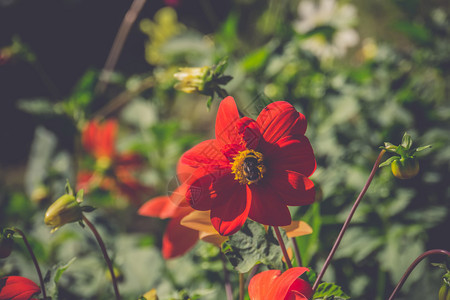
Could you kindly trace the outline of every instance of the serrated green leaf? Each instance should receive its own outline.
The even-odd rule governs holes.
[[[333,283],[329,283],[325,282],[323,283],[322,283],[317,287],[316,291],[313,296],[313,299],[330,300],[346,299],[350,299],[350,297],[343,292],[340,286],[337,285]]]
[[[273,228],[270,227],[267,232],[265,230],[263,226],[256,222],[249,220],[247,220],[242,229],[235,234],[230,236],[223,249],[232,249],[225,252],[225,254],[230,262],[237,271],[241,273],[247,273],[256,263],[262,263],[277,269],[282,269],[283,265],[282,260],[283,257],[280,246],[274,232]],[[287,238],[283,230],[282,232],[283,238],[287,243]]]

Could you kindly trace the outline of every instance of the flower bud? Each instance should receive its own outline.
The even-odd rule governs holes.
[[[180,72],[174,74],[174,76],[179,82],[175,86],[175,88],[184,92],[189,93],[202,92],[204,88],[205,84],[205,80],[206,76],[210,70],[210,68],[206,66],[205,67],[181,68],[179,70]]]
[[[14,232],[12,230],[6,229],[1,233],[0,238],[0,258],[5,258],[9,256],[12,251],[13,245],[14,244],[13,237]]]
[[[413,177],[418,174],[419,170],[419,164],[417,160],[413,157],[411,158],[407,157],[403,157],[401,158],[393,161],[391,165],[391,169],[394,176],[400,179],[408,179]]]
[[[70,194],[65,194],[58,199],[48,208],[46,212],[44,221],[46,225],[52,226],[52,232],[56,231],[60,227],[68,223],[82,221],[82,208],[79,204],[74,196]]]
[[[440,300],[450,300],[450,289],[446,283],[444,282],[441,287],[439,291],[438,298]]]

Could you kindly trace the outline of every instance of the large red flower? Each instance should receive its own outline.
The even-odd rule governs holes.
[[[8,276],[0,279],[0,300],[29,300],[33,296],[41,292],[39,286],[29,279],[19,276]]]
[[[282,275],[280,270],[270,270],[262,272],[254,276],[251,280],[248,287],[249,296],[251,300],[271,300],[275,299],[284,300],[307,300],[312,296],[313,292],[312,287],[304,279],[297,278],[309,269],[302,267],[296,267],[287,270]]]
[[[217,115],[215,129],[215,139],[204,141],[183,154],[181,163],[195,168],[191,176],[186,182],[186,200],[195,210],[210,210],[211,223],[221,235],[231,235],[241,228],[248,217],[262,224],[276,226],[286,226],[292,222],[288,206],[297,206],[311,204],[314,200],[315,194],[314,185],[308,177],[312,175],[316,168],[316,163],[313,151],[308,139],[304,135],[307,125],[306,119],[289,103],[282,101],[272,103],[263,109],[256,121],[247,117],[240,118],[233,97],[227,97],[221,103]]]

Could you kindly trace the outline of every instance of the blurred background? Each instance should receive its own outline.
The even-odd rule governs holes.
[[[174,180],[176,163],[182,153],[198,142],[213,136],[214,120],[220,98],[216,94],[208,110],[209,95],[187,94],[174,88],[177,81],[173,75],[182,67],[212,66],[227,56],[228,65],[224,73],[234,78],[222,88],[235,98],[241,111],[254,119],[267,102],[287,100],[308,118],[307,135],[315,151],[318,167],[312,178],[317,185],[319,201],[311,206],[292,209],[292,215],[311,224],[314,234],[297,238],[305,265],[319,271],[356,197],[363,186],[383,143],[399,144],[405,131],[412,136],[415,147],[432,144],[433,148],[419,153],[420,173],[410,181],[395,178],[388,167],[380,168],[323,280],[339,283],[352,299],[386,299],[410,263],[425,250],[436,248],[449,249],[450,145],[450,2],[443,0],[317,1],[238,0],[222,1],[198,0],[144,1],[123,42],[123,48],[106,86],[101,87],[100,76],[125,15],[134,1],[75,0],[53,1],[0,0],[0,228],[17,226],[27,233],[44,270],[75,260],[60,279],[59,290],[61,299],[110,299],[110,292],[106,268],[89,233],[75,224],[68,225],[51,235],[43,220],[46,208],[63,193],[66,179],[76,188],[87,188],[85,202],[98,208],[91,216],[103,234],[122,279],[120,287],[125,299],[135,299],[152,288],[157,288],[160,299],[224,299],[222,265],[215,246],[201,242],[182,257],[164,260],[160,252],[167,221],[138,215],[137,210],[146,200],[169,193]],[[115,119],[118,134],[113,139],[114,149],[107,169],[100,170],[97,158],[82,142],[83,129],[92,120]],[[436,299],[443,272],[429,263],[443,261],[438,258],[424,261],[410,276],[398,299]],[[14,252],[8,259],[0,261],[0,276],[16,274],[38,281],[28,255],[21,243],[16,243]],[[100,181],[92,180],[92,174],[100,174]],[[130,152],[134,161],[124,159]],[[237,288],[237,275],[232,281]]]

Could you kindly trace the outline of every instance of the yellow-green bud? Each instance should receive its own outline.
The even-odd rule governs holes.
[[[69,194],[65,194],[59,198],[47,209],[44,220],[45,224],[53,227],[51,232],[56,231],[60,227],[68,223],[82,221],[82,209],[74,196]]]
[[[199,68],[200,67],[186,68],[180,68],[178,73],[175,73],[174,76],[179,82],[175,86],[175,88],[184,92],[187,93],[201,92],[203,90],[205,83],[205,78],[210,70],[210,68],[206,66]]]
[[[448,285],[445,283],[443,283],[439,291],[438,299],[441,300],[450,300],[450,291]]]

